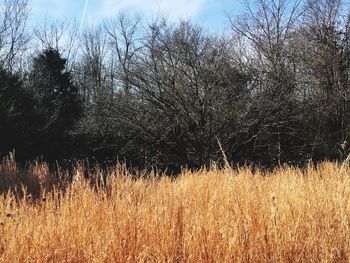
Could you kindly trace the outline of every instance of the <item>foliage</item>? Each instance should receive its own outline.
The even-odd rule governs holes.
[[[21,81],[19,76],[14,75],[3,68],[0,68],[0,121],[1,125],[0,134],[0,154],[6,154],[14,149],[18,149],[21,154],[25,154],[25,152],[30,151],[31,145],[27,142],[31,137],[33,127],[36,121],[36,115],[33,109],[35,103],[31,94],[28,90],[24,88],[23,82]],[[31,157],[26,155],[20,157]]]
[[[7,126],[3,130],[2,155],[14,148],[20,161],[42,157],[51,161],[61,161],[74,158],[95,160],[107,165],[123,159],[130,165],[141,168],[155,168],[177,173],[184,167],[197,169],[214,161],[224,164],[223,151],[230,162],[255,164],[270,167],[285,163],[304,166],[311,160],[343,160],[349,153],[350,119],[350,78],[350,23],[347,3],[341,0],[293,1],[274,1],[270,0],[244,1],[245,14],[229,18],[231,30],[221,34],[214,34],[188,21],[171,22],[161,18],[151,21],[120,15],[115,19],[87,29],[79,36],[75,26],[65,21],[53,21],[36,28],[33,39],[27,39],[26,21],[28,2],[24,0],[6,1],[2,7],[5,15],[0,18],[1,38],[6,40],[0,47],[0,62],[3,66],[0,104],[0,120]],[[29,42],[45,49],[34,54],[26,47]]]
[[[29,84],[34,93],[36,102],[35,107],[39,118],[38,122],[39,126],[37,132],[40,141],[38,141],[39,153],[45,154],[48,159],[54,159],[60,156],[63,150],[62,148],[67,141],[68,132],[72,129],[76,122],[79,118],[81,113],[81,108],[80,99],[77,86],[73,84],[70,74],[65,68],[66,60],[62,58],[57,50],[52,49],[48,49],[43,51],[40,55],[33,60],[33,67],[29,76]]]

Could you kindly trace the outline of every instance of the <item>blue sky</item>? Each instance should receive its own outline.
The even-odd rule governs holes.
[[[242,5],[240,0],[88,0],[86,12],[83,25],[85,26],[91,24],[98,23],[104,19],[111,18],[120,12],[141,14],[145,17],[155,17],[158,13],[168,17],[171,21],[175,21],[181,18],[185,19],[189,19],[211,30],[218,31],[224,30],[228,23],[225,12],[236,14],[242,11]],[[50,18],[61,18],[63,17],[75,19],[80,24],[86,0],[29,0],[29,4],[31,9],[30,24],[40,23],[45,17]]]

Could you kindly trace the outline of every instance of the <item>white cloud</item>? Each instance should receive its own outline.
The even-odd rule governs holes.
[[[148,16],[163,15],[170,19],[174,21],[180,19],[184,19],[192,17],[198,14],[205,6],[208,2],[208,0],[101,0],[98,10],[96,15],[106,18],[111,17],[121,11],[132,12],[143,14]]]

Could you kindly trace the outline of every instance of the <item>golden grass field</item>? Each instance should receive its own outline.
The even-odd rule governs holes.
[[[138,179],[132,178],[125,167],[120,166],[110,170],[108,179],[105,184],[83,179],[79,166],[72,182],[67,181],[60,185],[52,179],[45,164],[34,164],[19,172],[12,158],[7,158],[0,166],[2,187],[22,183],[27,185],[27,192],[22,188],[3,194],[0,199],[0,258],[2,262],[350,262],[350,169],[333,163],[325,163],[303,170],[286,167],[267,173],[246,168],[228,169],[213,168],[192,173],[185,171],[176,179],[151,175]],[[89,176],[97,178],[98,173]]]

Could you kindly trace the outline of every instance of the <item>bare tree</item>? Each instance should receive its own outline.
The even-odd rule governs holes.
[[[28,0],[2,0],[0,3],[0,55],[1,61],[6,68],[11,71],[19,67],[21,63],[23,55],[30,38],[26,32],[26,27],[28,15]]]
[[[93,96],[88,100],[95,100],[104,92],[108,92],[108,96],[112,94],[112,87],[106,87],[107,81],[107,67],[106,62],[108,53],[107,46],[107,39],[101,27],[96,27],[98,28],[88,30],[83,34],[81,47],[82,53],[82,61],[81,66],[82,80],[85,84],[83,86],[89,85],[91,86],[90,90],[92,94],[89,96]]]
[[[236,147],[237,135],[232,129],[228,132],[229,127],[235,123],[236,125],[244,119],[244,104],[240,104],[245,93],[246,76],[235,68],[230,62],[230,54],[224,39],[209,36],[204,33],[201,28],[186,22],[181,22],[177,25],[169,25],[165,19],[158,19],[145,27],[142,36],[137,29],[138,22],[130,24],[123,19],[119,21],[116,33],[110,27],[109,31],[117,54],[121,79],[126,84],[129,107],[121,103],[118,112],[129,126],[145,144],[142,150],[145,156],[153,156],[152,164],[179,163],[198,167],[218,157],[217,137],[223,138],[225,144],[230,139],[232,148]]]
[[[34,30],[34,34],[37,40],[33,42],[34,47],[38,53],[46,49],[52,48],[59,51],[67,60],[67,69],[71,71],[74,67],[75,60],[76,60],[79,48],[79,32],[77,23],[73,21],[69,21],[68,19],[54,20],[50,20],[46,17],[43,22],[37,25]],[[37,45],[37,41],[39,41],[40,45]]]
[[[108,41],[111,49],[113,58],[115,58],[113,61],[113,65],[115,65],[115,73],[117,73],[116,78],[120,80],[121,87],[117,88],[123,88],[126,93],[130,90],[130,81],[129,79],[133,61],[137,52],[142,48],[141,39],[141,32],[140,28],[142,19],[139,17],[135,17],[131,19],[124,14],[120,13],[117,18],[106,23],[105,24],[105,29],[109,37]]]
[[[311,157],[318,158],[319,152],[328,152],[329,158],[335,158],[338,154],[339,145],[346,141],[350,131],[348,108],[349,95],[348,76],[349,67],[348,63],[347,46],[348,33],[346,29],[346,16],[344,16],[344,2],[340,0],[308,0],[305,5],[305,18],[304,23],[300,30],[301,40],[300,52],[303,52],[299,64],[304,68],[303,75],[307,82],[308,108],[310,118],[308,122],[314,131],[314,135],[311,139],[313,147]]]
[[[303,12],[301,5],[302,1],[278,0],[256,0],[256,6],[252,7],[249,0],[245,1],[246,12],[244,15],[236,17],[235,19],[229,17],[232,29],[237,33],[245,37],[250,43],[250,48],[256,52],[259,59],[262,63],[269,63],[271,67],[277,67],[280,63],[284,61],[286,51],[285,47],[295,29],[299,26]]]
[[[241,38],[243,38],[250,57],[249,65],[255,76],[254,80],[251,84],[253,89],[255,90],[254,94],[255,105],[252,109],[256,115],[252,121],[251,132],[250,138],[247,142],[253,142],[253,153],[265,152],[265,156],[269,158],[268,162],[272,162],[279,163],[285,159],[288,159],[292,152],[290,142],[301,141],[298,116],[298,102],[296,98],[298,91],[298,85],[296,77],[297,68],[296,67],[294,50],[290,48],[294,36],[301,24],[304,12],[302,5],[302,1],[276,0],[256,0],[256,6],[252,7],[249,1],[245,1],[246,13],[235,18],[230,18],[231,25],[233,32]],[[298,150],[294,149],[295,155]]]

